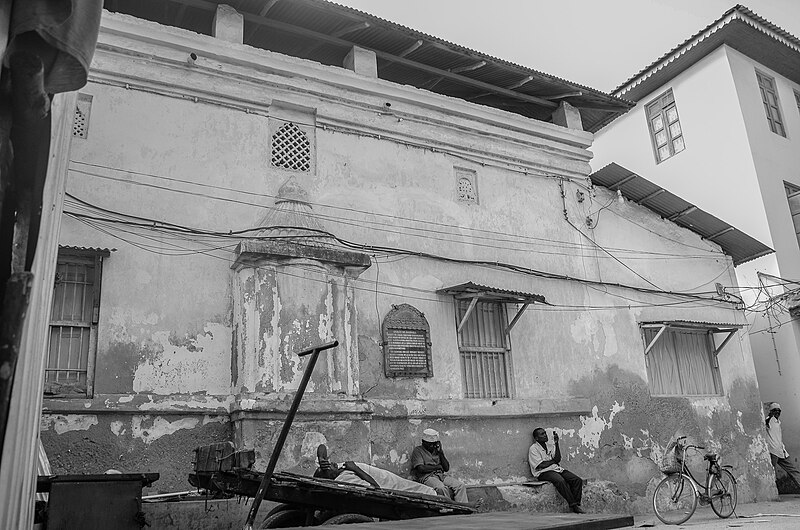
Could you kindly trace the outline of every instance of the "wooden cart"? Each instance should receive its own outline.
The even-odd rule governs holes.
[[[265,499],[281,503],[270,512],[260,528],[281,528],[285,527],[326,525],[374,521],[375,519],[394,520],[436,516],[474,513],[475,509],[442,497],[384,489],[378,489],[326,479],[309,477],[286,472],[279,472],[272,475]],[[227,472],[207,473],[194,473],[189,475],[189,482],[196,487],[254,498],[264,473],[242,469],[235,469]]]

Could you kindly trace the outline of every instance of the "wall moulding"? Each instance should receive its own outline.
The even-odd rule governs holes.
[[[487,124],[526,135],[538,136],[586,150],[591,144],[593,135],[587,132],[567,129],[553,124],[529,119],[513,114],[379,79],[367,79],[343,68],[333,67],[248,46],[221,41],[215,38],[111,13],[104,13],[98,45],[98,56],[110,54],[126,55],[137,64],[162,62],[173,67],[178,64],[185,68],[189,53],[196,53],[198,58],[191,71],[226,79],[254,83],[263,92],[265,84],[330,100],[331,85],[342,91],[334,95],[337,102],[343,96],[353,102],[364,101],[366,97],[405,103],[437,112],[445,107],[452,116],[481,123],[475,130],[485,130]],[[184,82],[191,82],[192,76],[183,74]],[[99,56],[96,62],[103,64]]]

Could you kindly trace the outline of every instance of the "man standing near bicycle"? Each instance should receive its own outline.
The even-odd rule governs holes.
[[[776,402],[772,402],[769,406],[769,412],[766,419],[767,439],[772,463],[776,470],[778,466],[784,469],[789,476],[794,480],[798,487],[800,487],[800,472],[792,463],[788,458],[789,455],[782,440],[782,436],[781,423],[779,419],[781,412],[781,408],[780,404]]]
[[[528,459],[531,471],[534,477],[552,483],[567,502],[571,510],[576,513],[585,513],[580,505],[581,501],[583,482],[581,478],[560,466],[561,456],[557,433],[553,430],[553,448],[547,448],[548,437],[546,431],[540,427],[533,430],[534,443],[529,447]]]

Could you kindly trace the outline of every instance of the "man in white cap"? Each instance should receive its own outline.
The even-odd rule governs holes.
[[[428,428],[423,431],[421,445],[414,448],[411,457],[411,470],[416,481],[431,487],[440,495],[462,503],[469,503],[465,485],[460,481],[447,474],[450,468],[449,462],[445,456],[440,441],[439,434],[436,430]]]
[[[789,455],[782,440],[781,423],[779,419],[781,412],[781,408],[780,404],[776,402],[772,402],[769,406],[769,412],[766,419],[767,439],[771,460],[774,467],[781,466],[800,488],[800,472],[792,463],[788,458]]]

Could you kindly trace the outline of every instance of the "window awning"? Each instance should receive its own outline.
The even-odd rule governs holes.
[[[677,320],[672,321],[652,322],[639,323],[643,329],[657,329],[656,335],[653,338],[646,346],[645,351],[646,356],[667,329],[683,330],[702,331],[712,334],[728,334],[719,346],[715,347],[713,354],[716,357],[739,329],[743,328],[745,324],[725,323],[717,323],[697,321]]]
[[[518,291],[506,290],[468,282],[462,284],[440,289],[436,293],[451,295],[455,298],[461,300],[470,299],[471,303],[458,326],[457,330],[459,333],[473,312],[478,301],[519,304],[523,304],[504,331],[508,334],[530,304],[535,303],[547,304],[543,295]]]

